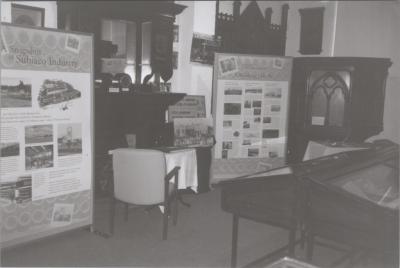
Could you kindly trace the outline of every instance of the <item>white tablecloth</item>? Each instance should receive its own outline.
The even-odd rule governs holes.
[[[196,149],[184,149],[182,150],[175,150],[165,154],[166,155],[167,173],[171,170],[176,166],[180,166],[179,176],[178,189],[185,189],[189,187],[194,191],[197,192],[198,181],[197,170],[197,166]]]

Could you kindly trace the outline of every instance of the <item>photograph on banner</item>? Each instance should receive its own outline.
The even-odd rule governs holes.
[[[58,127],[58,156],[60,157],[67,156],[75,154],[82,154],[82,131],[80,123],[69,123],[65,124],[59,124]]]
[[[233,74],[237,72],[238,72],[238,67],[237,58],[233,56],[228,56],[230,57],[221,57],[218,61],[219,71],[221,75]]]
[[[272,116],[263,116],[262,123],[263,121],[263,128],[278,128],[282,127],[280,125],[281,118],[280,117]]]
[[[25,126],[25,144],[40,143],[46,143],[53,142],[53,125],[51,124],[46,124],[44,125],[29,125]]]
[[[18,142],[1,142],[0,145],[0,150],[1,156],[2,158],[18,156],[20,155],[20,146]]]
[[[8,77],[2,76],[1,81],[1,108],[10,108],[31,107],[32,105],[32,85],[30,79],[26,77]]]
[[[72,223],[72,218],[74,210],[74,204],[67,204],[57,203],[55,204],[54,205],[51,220],[51,225],[61,226],[68,225]]]
[[[224,119],[223,122],[223,128],[226,129],[234,129],[236,130],[241,128],[241,126],[242,120],[240,119],[231,119],[227,118],[229,119]]]
[[[38,146],[29,146],[25,147],[25,169],[28,170],[45,169],[54,167],[54,146],[52,145],[40,145]]]
[[[63,110],[68,109],[71,104],[72,106],[72,101],[81,97],[81,90],[75,88],[69,83],[60,78],[61,79],[49,79],[45,78],[41,84],[39,94],[38,92],[37,100],[41,109],[46,109],[55,105],[59,105]]]
[[[0,197],[5,204],[10,203],[21,203],[28,202],[32,200],[32,179],[31,175],[23,175],[16,177],[2,177],[0,181]]]

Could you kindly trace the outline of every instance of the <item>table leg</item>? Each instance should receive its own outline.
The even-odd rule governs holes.
[[[236,267],[237,261],[237,252],[238,234],[238,226],[239,218],[235,213],[233,216],[232,236],[232,240],[231,259],[231,267]]]

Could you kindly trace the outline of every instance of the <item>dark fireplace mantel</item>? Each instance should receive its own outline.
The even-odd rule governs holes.
[[[168,145],[171,140],[172,130],[166,122],[165,112],[169,106],[175,104],[187,94],[181,93],[142,91],[131,92],[109,93],[108,91],[97,88],[95,96],[95,155],[102,155],[107,154],[109,150],[120,147],[127,147],[125,136],[127,134],[136,134],[136,139],[137,147],[142,148],[149,148],[162,145]]]

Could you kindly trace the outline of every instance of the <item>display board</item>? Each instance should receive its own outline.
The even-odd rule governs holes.
[[[213,98],[213,111],[216,143],[214,147],[213,179],[233,178],[231,176],[242,176],[249,172],[254,172],[276,167],[285,164],[288,116],[289,89],[292,66],[292,58],[286,57],[216,53],[214,65]],[[247,164],[248,168],[244,167],[237,171],[238,162]]]
[[[51,29],[22,27],[9,24],[1,24],[1,126],[0,130],[1,148],[0,168],[1,236],[1,245],[4,247],[91,224],[93,216],[92,167],[92,146],[93,136],[92,117],[93,39],[92,35],[64,32]]]

